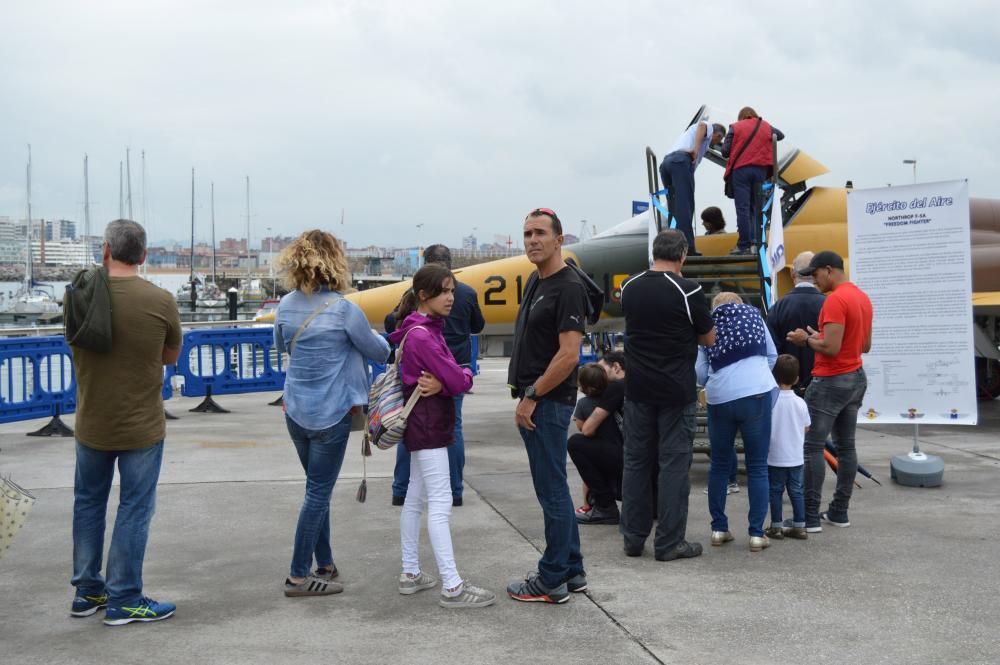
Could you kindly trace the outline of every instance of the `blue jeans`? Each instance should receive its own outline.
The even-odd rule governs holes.
[[[806,527],[803,485],[803,465],[792,467],[780,467],[768,466],[768,473],[770,490],[771,525],[781,527],[783,522],[782,511],[782,502],[783,494],[786,489],[792,506],[793,515],[792,520],[792,527]]]
[[[106,451],[93,449],[77,440],[74,492],[73,536],[73,576],[71,582],[79,595],[100,595],[107,590],[110,607],[133,605],[143,597],[142,571],[150,521],[154,513],[156,490],[163,455],[163,441],[138,450]],[[120,477],[119,503],[108,556],[106,581],[101,575],[107,505],[117,460]]]
[[[755,239],[755,231],[754,203],[757,192],[768,177],[768,168],[761,166],[751,165],[738,168],[731,173],[737,220],[738,239],[737,244],[738,249],[749,249]]]
[[[728,520],[725,511],[727,482],[732,468],[731,453],[738,430],[743,439],[749,503],[748,532],[751,536],[763,536],[763,523],[768,509],[768,492],[767,459],[769,448],[771,424],[771,393],[762,393],[757,395],[741,398],[725,403],[708,405],[708,423],[711,453],[711,459],[708,488],[708,499],[712,531],[729,531]]]
[[[659,168],[663,185],[668,191],[668,209],[676,224],[676,229],[684,234],[688,244],[688,254],[695,253],[695,238],[693,228],[693,219],[695,199],[695,190],[694,167],[689,153],[678,151],[665,156]]]
[[[447,447],[448,453],[451,488],[453,498],[463,498],[463,476],[465,460],[464,447],[464,438],[462,426],[462,409],[464,394],[454,396],[455,416],[454,443]],[[401,442],[396,447],[396,460],[393,479],[392,490],[393,496],[406,497],[410,474],[410,453]]]
[[[806,391],[806,401],[809,411],[811,424],[805,438],[805,497],[806,521],[809,526],[818,525],[822,490],[826,467],[823,452],[826,440],[831,434],[836,444],[838,465],[836,489],[828,510],[837,521],[847,521],[847,514],[858,466],[855,439],[857,415],[867,388],[867,380],[863,368],[846,374],[826,377],[814,377]]]
[[[304,577],[308,575],[314,558],[318,567],[332,566],[334,561],[330,540],[330,502],[333,489],[342,465],[350,432],[351,417],[349,412],[339,423],[322,430],[310,430],[302,427],[286,415],[286,424],[306,476],[305,497],[299,514],[295,537],[290,573],[291,577]]]
[[[567,478],[567,437],[573,406],[542,399],[538,401],[532,417],[536,430],[518,429],[526,448],[535,493],[543,512],[546,547],[537,566],[542,583],[549,588],[558,586],[571,577],[584,572],[577,521]]]

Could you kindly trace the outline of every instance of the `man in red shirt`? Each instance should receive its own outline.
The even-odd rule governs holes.
[[[814,276],[816,285],[827,297],[820,312],[817,331],[809,327],[788,332],[787,340],[801,346],[806,346],[815,352],[813,378],[805,394],[812,424],[805,437],[805,495],[807,532],[822,532],[821,519],[832,526],[849,527],[848,510],[858,465],[855,443],[857,414],[868,385],[860,356],[871,349],[873,309],[869,297],[846,277],[842,257],[831,251],[821,251],[815,255],[806,268],[798,272],[805,276]],[[836,442],[838,465],[836,490],[826,512],[819,514],[825,470],[824,445],[831,433]]]

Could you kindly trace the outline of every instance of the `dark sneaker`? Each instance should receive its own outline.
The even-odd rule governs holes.
[[[777,540],[782,540],[785,536],[783,528],[779,526],[771,526],[764,530],[764,534],[770,539]]]
[[[453,504],[452,502],[453,507],[459,507],[463,506],[463,498],[460,496],[453,496]]]
[[[828,511],[821,513],[821,520],[827,523],[840,528],[846,528],[851,526],[846,514],[838,515]]]
[[[587,524],[600,525],[618,525],[620,521],[620,514],[617,505],[604,508],[596,506],[588,513],[577,513],[576,517],[577,523],[583,525]]]
[[[400,496],[392,495],[392,506],[403,506],[405,502],[405,496]]]
[[[110,626],[122,625],[134,622],[150,622],[162,620],[170,617],[175,613],[176,607],[173,603],[161,603],[149,598],[143,598],[133,606],[107,607],[103,624]]]
[[[71,612],[71,616],[76,617],[82,617],[91,616],[99,610],[106,607],[108,598],[107,593],[97,595],[77,595],[72,602]]]
[[[782,527],[781,531],[784,537],[792,539],[804,540],[808,539],[808,534],[806,528],[802,527]]]
[[[805,530],[808,533],[821,533],[823,530],[822,525],[818,523],[809,523],[808,521]]]
[[[330,581],[339,577],[339,572],[335,565],[334,566],[318,568],[313,572],[313,576],[322,580]]]
[[[655,554],[656,561],[671,561],[676,559],[693,558],[702,555],[702,546],[698,543],[691,543],[683,541],[672,550],[663,554]]]
[[[642,555],[644,547],[641,543],[637,545],[625,543],[624,547],[624,551],[627,557],[638,557]]]
[[[556,604],[565,603],[569,598],[568,585],[564,582],[553,589],[545,586],[538,575],[530,575],[525,581],[511,583],[507,588],[507,593],[512,599],[523,602],[540,602]]]
[[[582,573],[575,575],[566,580],[567,590],[571,593],[578,593],[585,592],[588,587],[588,581],[585,573]]]

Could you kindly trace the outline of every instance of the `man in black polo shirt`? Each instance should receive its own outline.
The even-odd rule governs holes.
[[[695,364],[698,345],[714,345],[715,333],[707,301],[700,285],[679,275],[687,253],[687,243],[683,234],[673,229],[659,232],[653,243],[653,267],[630,278],[622,286],[621,299],[625,320],[626,390],[623,490],[621,526],[627,556],[640,556],[653,522],[653,497],[651,479],[658,467],[657,527],[653,552],[658,561],[697,557],[702,551],[702,545],[685,541],[690,485],[689,478],[695,422],[696,399]]]
[[[507,587],[509,596],[518,601],[560,603],[568,601],[570,591],[584,591],[587,586],[574,507],[567,480],[567,433],[577,394],[576,378],[580,347],[588,310],[587,293],[583,282],[574,269],[566,264],[560,251],[563,239],[561,222],[551,209],[536,209],[524,221],[524,240],[526,256],[538,269],[527,282],[517,318],[508,381],[514,396],[519,399],[514,418],[525,445],[535,491],[543,512],[546,547],[535,572]]]
[[[799,360],[799,381],[793,389],[799,396],[803,396],[812,378],[812,372],[815,361],[815,352],[807,346],[799,346],[787,340],[788,333],[800,329],[819,329],[818,318],[826,297],[814,286],[814,277],[802,275],[798,271],[807,269],[814,255],[810,250],[799,254],[793,261],[791,273],[794,288],[788,293],[777,301],[768,314],[767,324],[779,354],[791,354]]]

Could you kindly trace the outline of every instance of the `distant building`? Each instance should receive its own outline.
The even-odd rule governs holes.
[[[49,266],[77,266],[88,265],[93,262],[93,256],[88,251],[88,246],[84,243],[73,241],[45,241],[44,250],[40,241],[31,242],[33,262]]]
[[[470,235],[462,238],[462,250],[468,250],[475,251],[477,248],[477,239],[475,235]]]
[[[52,241],[77,240],[76,222],[68,220],[44,220],[45,230],[45,238],[47,242]]]

